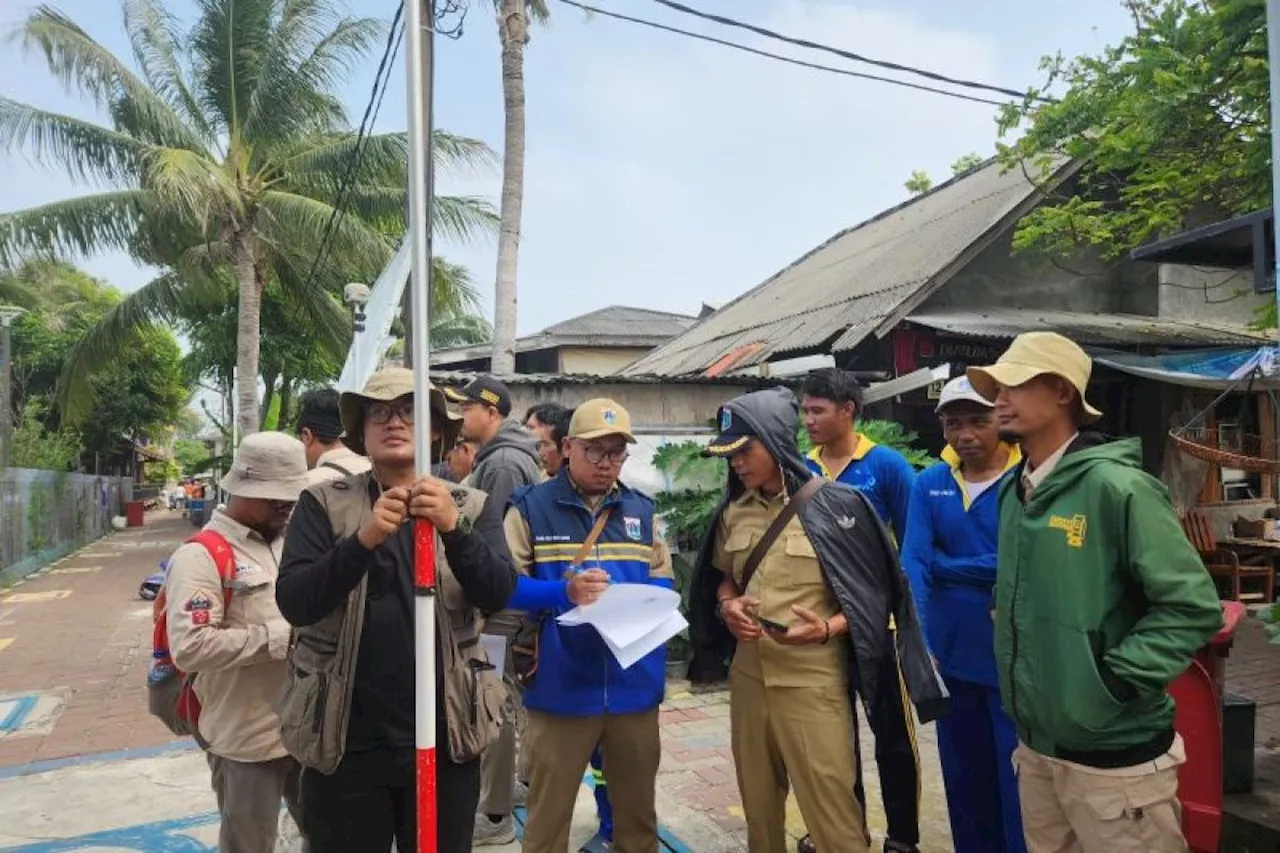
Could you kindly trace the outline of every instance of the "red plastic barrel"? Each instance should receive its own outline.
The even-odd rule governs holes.
[[[1182,826],[1189,848],[1197,853],[1217,853],[1222,826],[1223,784],[1222,706],[1225,689],[1225,662],[1236,631],[1246,611],[1244,605],[1237,602],[1222,602],[1224,626],[1197,655],[1191,667],[1169,687],[1176,704],[1174,725],[1184,742],[1186,758],[1178,773],[1178,796],[1182,806]]]
[[[140,501],[131,501],[126,504],[126,518],[128,527],[139,527],[143,526],[144,520],[144,504]]]

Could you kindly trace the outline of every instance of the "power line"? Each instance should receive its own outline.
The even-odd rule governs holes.
[[[563,4],[578,8],[587,12],[707,42],[751,54],[806,68],[862,79],[894,85],[968,101],[996,106],[1003,106],[1007,103],[902,80],[805,61],[755,48],[735,42],[685,30],[656,22],[609,11],[571,0],[558,0]]]
[[[899,71],[962,87],[1004,94],[1020,100],[1027,97],[1027,92],[989,84],[949,77],[932,71],[888,61],[870,58],[838,48],[804,39],[784,35],[775,31],[731,18],[701,11],[671,0],[652,0],[657,3],[679,12],[724,25],[749,31],[759,35],[801,47],[827,52],[853,61],[872,65],[890,70]],[[1049,102],[1048,98],[1037,96],[1036,101]]]
[[[390,68],[399,49],[403,35],[402,17],[404,10],[403,0],[401,0],[394,15],[368,100],[357,133],[355,141],[336,191],[333,207],[322,235],[321,241],[305,281],[303,292],[309,291],[331,245],[331,238],[343,214],[343,204],[353,181],[367,135],[371,132],[390,78]]]

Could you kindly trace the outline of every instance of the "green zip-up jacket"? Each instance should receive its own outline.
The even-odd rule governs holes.
[[[1172,741],[1173,702],[1165,688],[1189,667],[1194,654],[1222,627],[1218,593],[1202,561],[1184,534],[1163,485],[1140,469],[1140,441],[1133,439],[1110,442],[1095,434],[1083,434],[1028,500],[1024,501],[1021,465],[1002,485],[996,594],[996,652],[1002,698],[1025,744],[1040,753],[1099,767],[1131,766],[1161,755]]]

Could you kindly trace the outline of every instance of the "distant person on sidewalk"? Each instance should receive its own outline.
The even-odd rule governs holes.
[[[194,676],[194,690],[200,701],[199,734],[208,745],[207,756],[221,819],[219,853],[273,853],[282,799],[301,827],[298,793],[300,766],[285,750],[273,704],[285,680],[290,628],[277,607],[274,594],[283,542],[281,536],[299,494],[306,486],[307,464],[302,443],[282,433],[266,432],[245,436],[221,485],[230,496],[226,510],[215,510],[205,529],[217,534],[230,546],[234,560],[234,578],[223,580],[212,552],[199,543],[184,544],[170,557],[166,585],[168,642],[173,662],[179,669]],[[230,589],[230,605],[224,609],[224,589]]]
[[[369,460],[353,451],[339,440],[343,432],[339,411],[339,393],[333,389],[326,387],[311,390],[303,394],[300,401],[300,409],[295,429],[306,450],[309,469],[308,484],[312,485],[365,472],[370,468]]]
[[[618,481],[633,439],[628,412],[610,399],[593,399],[576,408],[565,444],[565,462],[556,477],[516,493],[505,521],[505,531],[520,577],[511,606],[527,612],[540,624],[538,664],[534,680],[524,693],[530,773],[529,804],[523,850],[527,853],[563,853],[567,848],[574,806],[590,756],[600,746],[605,766],[619,769],[610,775],[610,799],[614,808],[617,849],[623,853],[658,853],[655,781],[661,752],[657,714],[665,690],[665,647],[659,648],[624,670],[598,633],[590,626],[561,626],[555,616],[598,599],[612,582],[651,584],[672,589],[674,582],[670,553],[655,531],[653,501]]]
[[[479,787],[479,757],[498,737],[503,686],[493,675],[478,636],[482,613],[504,608],[516,580],[502,533],[500,509],[477,491],[418,475],[414,444],[415,420],[413,373],[396,367],[374,374],[361,393],[345,393],[340,401],[346,443],[372,460],[371,472],[311,487],[303,494],[290,524],[277,595],[283,613],[297,629],[290,676],[281,700],[284,743],[306,767],[301,786],[304,826],[313,853],[356,853],[360,851],[416,851],[414,580],[414,519],[427,519],[437,531],[436,706],[438,853],[470,852]],[[458,421],[448,411],[442,394],[430,390],[432,458],[437,460],[456,435]]]
[[[1163,485],[1141,469],[1141,444],[1135,439],[1112,441],[1086,428],[1103,417],[1085,398],[1093,363],[1079,346],[1058,334],[1021,334],[993,366],[967,370],[977,392],[992,400],[1002,432],[1021,443],[1024,460],[1001,485],[997,581],[995,601],[996,657],[1003,703],[1017,726],[1020,743],[1014,754],[1027,848],[1032,853],[1170,853],[1187,850],[1177,795],[1179,766],[1186,760],[1183,743],[1173,726],[1174,703],[1166,688],[1189,667],[1195,654],[1222,626],[1221,606],[1211,577],[1181,528]]]
[[[697,572],[691,593],[690,635],[695,647],[695,668],[730,657],[731,741],[751,853],[786,853],[785,807],[788,790],[794,790],[812,842],[822,852],[856,853],[870,850],[855,712],[858,699],[874,708],[881,693],[909,694],[923,722],[946,712],[946,692],[931,663],[893,543],[869,501],[860,492],[825,480],[808,469],[797,445],[798,404],[791,390],[779,387],[739,396],[720,409],[719,434],[703,451],[730,461],[725,493],[697,559]],[[899,622],[895,647],[886,650],[884,629],[893,616]],[[882,667],[883,656],[900,653],[905,682],[899,680],[897,667]],[[900,849],[887,840],[885,850]]]
[[[1022,461],[1017,446],[1001,441],[993,403],[976,392],[967,377],[958,377],[945,384],[936,410],[946,442],[941,462],[918,475],[913,486],[906,538],[902,548],[902,565],[910,581],[926,637],[952,699],[951,713],[937,721],[937,739],[955,853],[1026,853],[1016,780],[1010,756],[1017,744],[1017,731],[1001,705],[994,649],[994,628],[990,613],[996,578],[999,485],[1006,472]]]
[[[572,415],[572,410],[557,403],[539,403],[526,410],[524,423],[526,428],[538,440],[537,449],[544,470],[549,477],[556,476],[563,461],[563,444],[567,434]]]
[[[496,505],[505,507],[514,491],[534,484],[543,479],[536,438],[511,416],[510,391],[504,384],[489,376],[480,376],[461,389],[446,392],[447,396],[460,404],[462,415],[462,439],[478,446],[473,467],[467,479],[468,485],[485,492]],[[525,790],[517,779],[517,731],[516,710],[520,703],[520,689],[513,675],[507,679],[510,709],[499,740],[482,758],[480,810],[475,819],[474,842],[476,846],[492,846],[512,843],[515,839],[514,807],[526,801]],[[522,626],[522,614],[506,610],[486,618],[485,633],[506,637],[509,643]]]
[[[814,446],[806,458],[809,469],[829,479],[852,487],[864,495],[900,545],[908,531],[908,509],[915,472],[910,463],[894,449],[877,444],[855,428],[862,406],[862,389],[856,377],[849,371],[831,367],[812,371],[802,385],[801,409],[807,433]],[[867,716],[874,736],[876,761],[889,836],[885,849],[891,853],[912,853],[919,842],[921,775],[915,722],[900,691],[880,691]],[[895,651],[895,625],[891,619],[884,631],[885,654],[881,659],[880,679],[886,683],[900,679]],[[798,853],[815,853],[812,838],[804,837],[797,846]],[[818,847],[816,853],[833,853]]]
[[[447,479],[453,482],[465,483],[474,470],[475,462],[479,446],[477,442],[461,438],[448,453],[444,465],[447,470],[447,476],[442,476],[442,479]]]

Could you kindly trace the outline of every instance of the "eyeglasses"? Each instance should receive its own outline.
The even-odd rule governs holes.
[[[388,402],[373,402],[369,404],[366,414],[368,421],[374,424],[383,425],[390,423],[393,417],[397,417],[407,426],[413,426],[415,422],[414,403],[410,398]]]
[[[597,445],[583,443],[581,446],[586,459],[590,464],[598,465],[607,459],[610,464],[619,465],[627,459],[630,453],[624,448],[610,449]]]

